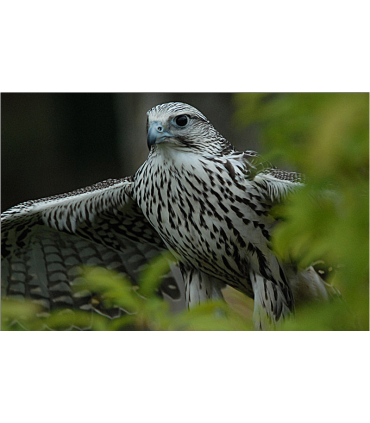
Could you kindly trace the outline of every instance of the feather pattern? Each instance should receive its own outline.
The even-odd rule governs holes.
[[[126,276],[136,285],[139,273],[147,262],[166,249],[161,239],[144,217],[137,206],[130,198],[131,177],[120,180],[109,180],[73,192],[34,201],[25,202],[2,214],[2,297],[28,297],[43,308],[44,314],[56,309],[78,309],[97,312],[113,318],[122,316],[127,311],[116,307],[108,311],[94,301],[94,293],[88,292],[84,294],[74,292],[73,287],[82,277],[81,265],[103,266],[116,271]],[[160,291],[172,304],[174,308],[183,307],[182,279],[169,274],[162,283]]]
[[[152,108],[147,114],[149,157],[133,176],[117,180],[109,180],[69,193],[24,203],[14,207],[2,215],[2,247],[3,295],[32,297],[48,310],[59,307],[93,309],[91,292],[77,299],[70,289],[79,274],[78,265],[93,263],[107,266],[129,276],[134,284],[142,265],[152,256],[169,249],[178,260],[183,280],[172,272],[160,289],[174,301],[184,300],[189,307],[211,298],[222,298],[222,288],[227,284],[255,299],[254,321],[257,329],[269,329],[294,311],[295,305],[300,299],[328,299],[329,288],[313,267],[298,271],[292,263],[282,262],[271,249],[271,232],[276,223],[270,212],[271,206],[280,202],[292,191],[302,186],[303,176],[297,173],[280,170],[262,161],[255,151],[238,151],[218,132],[204,115],[192,106],[182,103],[167,103]],[[95,311],[118,317],[124,310],[102,310],[95,307]]]

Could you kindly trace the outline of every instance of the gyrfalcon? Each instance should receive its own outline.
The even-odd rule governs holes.
[[[74,282],[81,275],[80,264],[92,264],[106,266],[129,276],[135,284],[140,267],[150,258],[168,249],[178,261],[185,289],[177,284],[181,277],[171,274],[161,286],[161,292],[166,297],[179,301],[184,296],[187,307],[192,307],[207,299],[222,298],[222,288],[228,284],[254,299],[254,323],[257,330],[273,326],[294,310],[295,304],[303,298],[314,299],[328,299],[329,286],[312,267],[298,271],[294,264],[284,262],[271,250],[271,231],[276,223],[270,212],[272,206],[278,203],[291,191],[302,185],[302,177],[299,173],[283,171],[262,163],[255,151],[239,151],[219,133],[202,113],[188,104],[172,102],[153,107],[147,114],[147,144],[150,150],[148,158],[133,176],[120,179],[111,179],[68,193],[26,202],[13,207],[2,214],[2,297],[21,296],[30,297],[47,311],[62,308],[77,308],[108,314],[112,317],[119,316],[122,309],[103,310],[92,303],[89,294],[77,296],[71,288]]]

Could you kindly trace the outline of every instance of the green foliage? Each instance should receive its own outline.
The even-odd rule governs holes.
[[[71,329],[78,327],[93,330],[102,330],[107,331],[118,330],[252,330],[251,322],[245,321],[239,312],[234,311],[222,301],[206,302],[193,310],[176,313],[171,312],[168,303],[160,298],[156,292],[162,276],[169,272],[170,255],[162,255],[153,260],[142,272],[139,279],[139,288],[135,290],[127,279],[113,271],[98,267],[84,267],[84,278],[74,289],[83,296],[85,291],[97,293],[93,301],[98,301],[108,308],[118,306],[124,308],[128,313],[121,317],[113,319],[86,311],[66,310],[62,312],[56,311],[47,316],[38,315],[42,310],[30,301],[19,302],[8,300],[2,300],[2,330],[41,330],[45,329],[62,330]]]
[[[238,109],[236,120],[242,125],[258,125],[266,150],[265,159],[287,169],[287,163],[306,175],[307,185],[290,196],[288,200],[274,211],[282,220],[274,232],[273,243],[277,254],[286,259],[291,258],[303,267],[320,259],[338,268],[331,282],[342,292],[342,299],[328,304],[309,304],[298,309],[294,318],[289,319],[278,328],[285,330],[368,330],[369,326],[369,194],[368,171],[369,153],[368,134],[369,98],[368,94],[242,94],[234,96]],[[179,313],[170,312],[169,305],[155,294],[161,279],[169,270],[169,257],[158,257],[140,274],[139,289],[134,289],[128,280],[110,270],[99,268],[85,268],[85,280],[74,288],[82,295],[87,291],[97,293],[92,301],[99,301],[106,307],[119,306],[128,311],[128,315],[115,319],[86,311],[66,310],[46,314],[36,305],[29,301],[2,300],[2,330],[41,330],[46,329],[67,330],[75,326],[95,330],[252,330],[251,299],[242,300],[240,292],[231,293],[227,298],[231,306],[223,302],[207,302],[192,310]]]
[[[369,94],[344,93],[324,94],[307,93],[303,94],[241,94],[234,97],[238,107],[237,118],[243,125],[258,124],[261,129],[261,138],[268,152],[263,156],[275,164],[282,159],[306,175],[306,186],[295,193],[276,211],[283,220],[277,227],[274,234],[274,248],[283,258],[291,257],[303,267],[317,260],[323,260],[339,268],[332,282],[341,290],[345,306],[340,306],[336,303],[328,306],[317,305],[313,314],[311,305],[300,312],[302,318],[286,324],[286,328],[303,329],[356,329],[369,330],[369,182],[368,178],[369,164]]]

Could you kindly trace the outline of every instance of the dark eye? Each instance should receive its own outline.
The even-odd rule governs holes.
[[[187,115],[181,115],[175,118],[175,122],[178,126],[183,127],[187,125],[189,119]]]

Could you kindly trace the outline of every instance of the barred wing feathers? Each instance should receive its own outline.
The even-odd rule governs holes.
[[[28,297],[43,307],[46,312],[59,308],[91,310],[114,317],[120,316],[124,311],[119,309],[105,310],[99,305],[95,307],[91,301],[94,293],[87,293],[82,297],[72,289],[73,285],[81,276],[81,265],[97,265],[113,269],[129,277],[135,285],[141,268],[153,257],[167,249],[156,232],[145,218],[137,205],[131,198],[132,177],[117,180],[111,179],[73,192],[23,203],[12,208],[2,214],[2,297]],[[169,274],[163,282],[160,289],[162,294],[176,303],[181,303],[181,288],[177,275]]]
[[[280,203],[287,195],[298,187],[302,186],[304,181],[304,176],[300,173],[289,171],[281,170],[271,165],[271,163],[263,161],[261,157],[255,151],[246,151],[243,155],[243,160],[247,167],[248,171],[246,175],[248,179],[254,182],[264,195],[264,200],[272,204]]]

